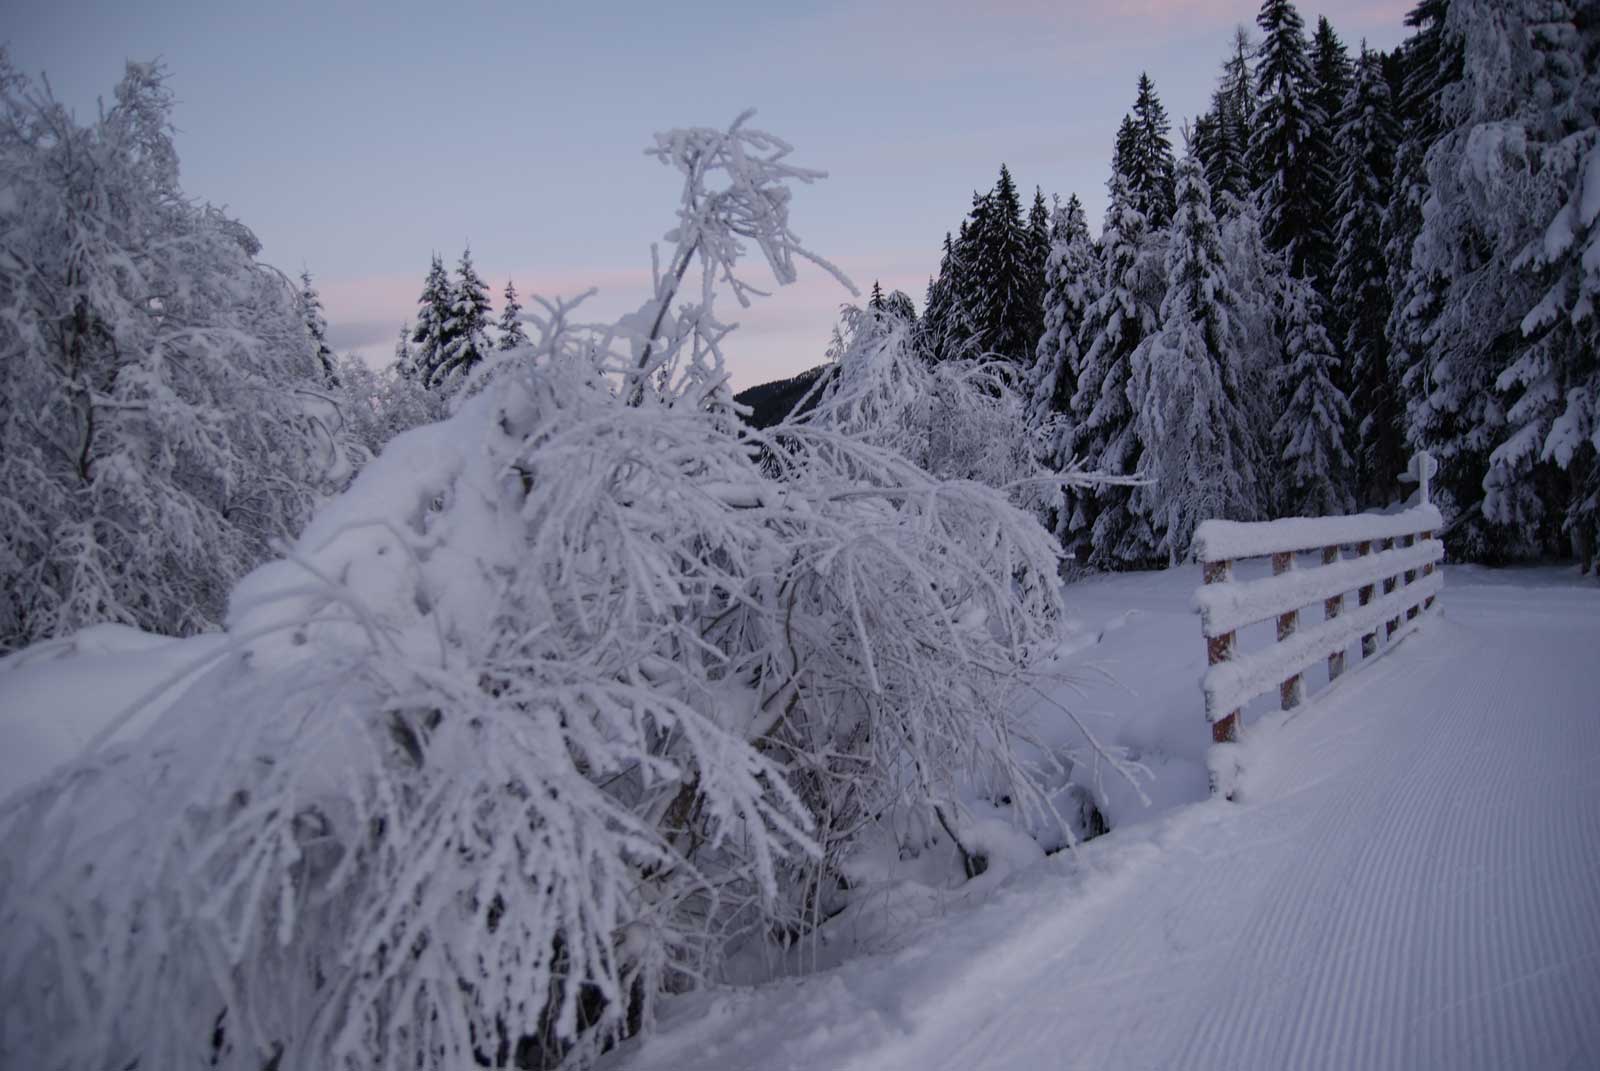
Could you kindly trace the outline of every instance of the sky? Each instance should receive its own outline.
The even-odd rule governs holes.
[[[413,311],[433,251],[453,266],[465,246],[498,299],[508,277],[522,293],[569,296],[598,287],[583,312],[597,322],[637,307],[649,296],[650,247],[673,224],[677,176],[643,153],[653,132],[679,126],[724,126],[746,107],[758,110],[753,124],[795,144],[791,162],[828,171],[830,178],[795,191],[790,222],[809,248],[839,265],[865,294],[876,279],[921,301],[946,231],[956,229],[976,190],[991,188],[1004,161],[1026,196],[1078,193],[1095,229],[1102,214],[1114,132],[1147,70],[1177,127],[1206,107],[1234,25],[1253,22],[1258,3],[1247,0],[871,0],[856,3],[650,2],[393,3],[8,0],[0,14],[0,40],[21,72],[48,75],[55,94],[88,120],[131,60],[163,59],[170,72],[183,185],[188,195],[224,206],[262,239],[262,258],[292,274],[308,268],[323,298],[334,346],[383,364]],[[819,364],[847,291],[820,269],[803,264],[799,281],[742,310],[725,294],[716,312],[741,328],[725,345],[736,389]],[[1307,0],[1300,7],[1309,27],[1324,13],[1349,46],[1394,47],[1409,0]]]

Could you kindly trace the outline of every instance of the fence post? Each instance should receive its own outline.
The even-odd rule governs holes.
[[[1404,581],[1407,588],[1415,582],[1417,574],[1416,569],[1409,569],[1405,571]],[[1406,620],[1414,620],[1420,612],[1420,606],[1415,604],[1407,607]],[[1407,535],[1404,544],[1408,549],[1416,545],[1416,535]]]
[[[1340,676],[1344,669],[1345,652],[1341,649],[1328,655],[1328,669],[1330,682]],[[1330,620],[1341,616],[1343,607],[1343,593],[1324,600],[1325,619]],[[1322,564],[1326,566],[1336,563],[1340,556],[1340,547],[1336,545],[1324,548],[1322,554]]]
[[[1281,709],[1289,710],[1299,705],[1303,697],[1302,675],[1296,673],[1281,683],[1280,689]],[[1281,642],[1295,633],[1298,621],[1298,610],[1292,610],[1277,617],[1277,639]],[[1276,553],[1271,556],[1274,576],[1290,571],[1293,566],[1293,555],[1289,553]]]
[[[1231,631],[1216,637],[1207,637],[1208,665],[1214,665],[1231,660],[1236,650],[1236,635]],[[1240,710],[1233,710],[1220,720],[1213,715],[1212,725],[1213,741],[1217,743],[1231,742],[1237,738]],[[1215,562],[1206,562],[1203,568],[1203,583],[1207,585],[1230,582],[1232,574],[1232,562],[1226,560]]]
[[[1385,621],[1385,629],[1386,639],[1391,639],[1398,628],[1400,618],[1397,616]],[[1383,591],[1385,595],[1393,593],[1396,589],[1399,576],[1389,576],[1383,582]],[[1386,551],[1394,549],[1395,541],[1392,537],[1382,540],[1380,550]]]
[[[1434,571],[1435,567],[1434,562],[1430,561],[1424,565],[1423,576],[1431,575]],[[1424,598],[1423,607],[1424,610],[1430,609],[1434,601],[1434,595],[1429,595]],[[1433,535],[1432,530],[1426,530],[1421,533],[1423,541],[1431,540]]]
[[[1363,659],[1375,655],[1377,644],[1377,636],[1376,631],[1362,635],[1361,642],[1361,652]],[[1361,587],[1358,592],[1358,601],[1360,606],[1365,606],[1370,603],[1374,595],[1374,584],[1368,584]],[[1371,541],[1362,541],[1357,544],[1358,556],[1366,556],[1370,554],[1372,549]]]

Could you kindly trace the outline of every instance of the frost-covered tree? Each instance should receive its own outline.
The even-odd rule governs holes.
[[[1160,308],[1160,329],[1142,342],[1131,358],[1130,395],[1140,400],[1136,420],[1151,483],[1132,490],[1131,506],[1161,538],[1157,547],[1172,565],[1184,559],[1196,525],[1207,517],[1250,521],[1262,515],[1256,441],[1245,397],[1238,298],[1230,285],[1223,244],[1200,161],[1192,151],[1179,163],[1176,176],[1177,206],[1169,239],[1167,267],[1168,287]]]
[[[969,479],[948,480],[849,427],[845,387],[805,417],[756,433],[726,418],[717,392],[726,330],[710,312],[714,281],[752,293],[736,262],[750,242],[783,284],[796,277],[787,185],[819,177],[786,161],[789,146],[739,119],[730,127],[659,134],[652,152],[684,174],[684,196],[650,300],[610,329],[576,330],[563,303],[543,304],[527,359],[495,365],[449,419],[397,437],[280,560],[256,572],[232,594],[228,634],[143,737],[110,751],[97,749],[0,810],[6,867],[0,869],[4,1037],[37,1066],[444,1068],[580,1065],[650,1020],[657,995],[711,974],[726,943],[807,931],[838,905],[841,863],[865,827],[919,839],[940,828],[974,860],[982,849],[958,803],[958,786],[977,775],[1028,808],[1042,795],[1015,757],[1012,691],[1051,639],[1058,598],[1050,536],[999,492]],[[932,373],[901,345],[867,382]]]
[[[427,387],[438,387],[446,352],[453,341],[449,327],[454,315],[454,292],[441,258],[436,252],[432,256],[423,291],[418,299],[418,313],[411,340],[416,346],[413,357],[413,366],[420,382]]]
[[[1272,433],[1285,469],[1281,513],[1302,516],[1334,516],[1353,512],[1354,470],[1346,443],[1351,410],[1336,381],[1339,359],[1323,325],[1320,299],[1308,281],[1289,277],[1282,288],[1283,387],[1284,407]]]
[[[264,557],[271,541],[295,534],[327,479],[343,470],[333,402],[309,341],[299,294],[289,279],[253,259],[260,246],[244,225],[183,196],[171,131],[172,98],[160,64],[129,64],[112,103],[84,126],[48,92],[14,75],[0,53],[0,651],[105,621],[180,635],[216,626],[232,583]]]
[[[450,316],[443,325],[438,363],[431,378],[431,383],[448,391],[456,390],[491,351],[488,335],[490,305],[485,284],[474,268],[469,248],[464,250],[458,263],[455,282],[451,290]]]
[[[509,350],[528,343],[528,339],[521,320],[522,307],[519,301],[513,282],[508,280],[503,295],[503,303],[497,327],[498,331],[497,349],[502,350]]]
[[[1516,60],[1532,99],[1506,102],[1528,145],[1517,163],[1528,173],[1517,185],[1526,192],[1527,240],[1510,267],[1534,281],[1536,299],[1520,321],[1518,353],[1496,376],[1495,387],[1507,401],[1505,438],[1492,453],[1484,487],[1486,517],[1520,529],[1524,540],[1550,547],[1558,542],[1550,528],[1564,532],[1588,570],[1593,556],[1600,517],[1595,452],[1600,449],[1600,332],[1596,326],[1595,300],[1600,294],[1600,92],[1600,22],[1571,3],[1523,4],[1520,28],[1509,18],[1512,49],[1526,49]],[[1468,41],[1476,43],[1478,35],[1468,30]]]
[[[335,356],[326,341],[327,325],[320,297],[313,284],[309,270],[303,270],[300,277],[301,285],[299,296],[302,315],[315,357],[329,385],[338,387]]]
[[[1567,392],[1546,370],[1586,359],[1582,343],[1543,335],[1555,319],[1530,315],[1548,293],[1535,264],[1553,218],[1570,199],[1580,173],[1574,148],[1594,119],[1585,86],[1592,83],[1593,24],[1566,2],[1493,4],[1454,0],[1423,31],[1437,36],[1432,52],[1440,129],[1423,156],[1424,199],[1397,300],[1397,349],[1405,350],[1408,434],[1440,458],[1442,499],[1455,519],[1448,537],[1461,557],[1491,559],[1561,550],[1565,505],[1549,486],[1560,471],[1554,454],[1541,472],[1537,444],[1548,398]],[[1582,481],[1568,493],[1580,503],[1586,498]]]
[[[1334,154],[1339,162],[1336,250],[1328,317],[1345,353],[1353,425],[1351,442],[1357,469],[1356,493],[1359,504],[1382,506],[1392,499],[1397,475],[1405,469],[1402,423],[1403,406],[1396,377],[1392,376],[1385,333],[1392,305],[1384,246],[1384,218],[1390,199],[1397,130],[1388,82],[1382,71],[1381,57],[1363,46],[1340,116]]]
[[[940,361],[963,352],[967,335],[958,297],[960,265],[952,236],[946,232],[938,273],[929,282],[925,298],[923,315],[919,323],[918,349],[934,361]]]
[[[1257,104],[1252,123],[1251,164],[1257,178],[1256,196],[1262,208],[1264,232],[1272,249],[1284,254],[1289,270],[1296,278],[1315,278],[1319,267],[1327,262],[1327,206],[1323,201],[1332,183],[1321,170],[1323,160],[1313,140],[1327,131],[1328,119],[1318,110],[1315,95],[1316,83],[1300,14],[1291,0],[1264,0],[1256,20],[1264,36],[1258,50],[1256,70]]]
[[[1101,280],[1097,296],[1085,311],[1082,339],[1083,356],[1071,405],[1070,455],[1096,470],[1133,477],[1140,471],[1145,453],[1135,418],[1140,402],[1130,391],[1132,354],[1159,323],[1158,312],[1165,285],[1157,259],[1160,247],[1151,240],[1145,219],[1132,202],[1125,180],[1115,172],[1110,184],[1110,201],[1101,238]],[[1071,546],[1095,565],[1115,567],[1146,563],[1157,558],[1157,539],[1146,520],[1129,509],[1130,490],[1125,487],[1102,487],[1089,494],[1074,494],[1067,526]]]
[[[1099,259],[1079,199],[1073,194],[1064,206],[1058,203],[1053,214],[1045,283],[1045,323],[1027,386],[1027,424],[1040,439],[1041,461],[1050,471],[1066,471],[1073,462],[1070,411],[1077,384],[1081,357],[1080,342],[1087,309],[1098,291]],[[1068,506],[1057,512],[1050,526],[1064,540],[1072,509]]]
[[[338,363],[343,433],[356,444],[365,459],[377,456],[388,442],[401,433],[422,425],[444,419],[448,414],[448,396],[425,388],[416,377],[403,374],[403,366],[398,361],[376,370],[356,355],[346,355]]]

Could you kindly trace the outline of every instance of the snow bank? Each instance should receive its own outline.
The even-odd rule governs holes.
[[[1200,562],[1214,562],[1394,538],[1426,531],[1439,532],[1444,522],[1436,506],[1424,505],[1393,514],[1364,514],[1340,517],[1288,518],[1265,522],[1238,522],[1210,520],[1199,525],[1194,542],[1194,557]]]
[[[109,742],[125,742],[141,733],[180,696],[195,677],[184,670],[204,666],[224,638],[219,634],[207,634],[180,640],[151,634],[121,625],[103,624],[85,629],[66,640],[35,644],[0,660],[0,753],[0,801],[51,774],[155,688],[167,686],[114,731]]]

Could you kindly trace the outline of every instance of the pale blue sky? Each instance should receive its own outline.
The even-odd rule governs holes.
[[[263,239],[265,259],[292,273],[309,266],[322,290],[336,346],[381,357],[412,310],[432,249],[453,264],[466,240],[497,298],[509,274],[523,291],[570,294],[596,284],[595,318],[636,306],[647,293],[649,246],[671,223],[675,177],[641,153],[653,131],[679,125],[723,125],[746,106],[758,108],[756,124],[796,144],[795,162],[828,170],[831,178],[796,192],[793,225],[814,250],[840,264],[865,291],[876,277],[921,299],[944,233],[958,224],[974,189],[990,187],[1003,160],[1026,192],[1080,193],[1098,230],[1113,132],[1147,69],[1176,124],[1205,106],[1233,25],[1254,20],[1252,0],[1128,0],[1124,3],[1026,0],[765,4],[724,2],[448,4],[42,2],[11,0],[0,15],[0,37],[22,71],[48,73],[57,93],[87,116],[120,75],[123,60],[162,57],[171,69],[185,190],[228,207]],[[720,315],[745,325],[727,348],[738,387],[817,363],[845,290],[813,268],[799,282],[748,311],[719,305]],[[1326,12],[1353,51],[1363,36],[1378,48],[1397,44],[1407,0],[1323,0],[1301,4],[1308,23]]]

